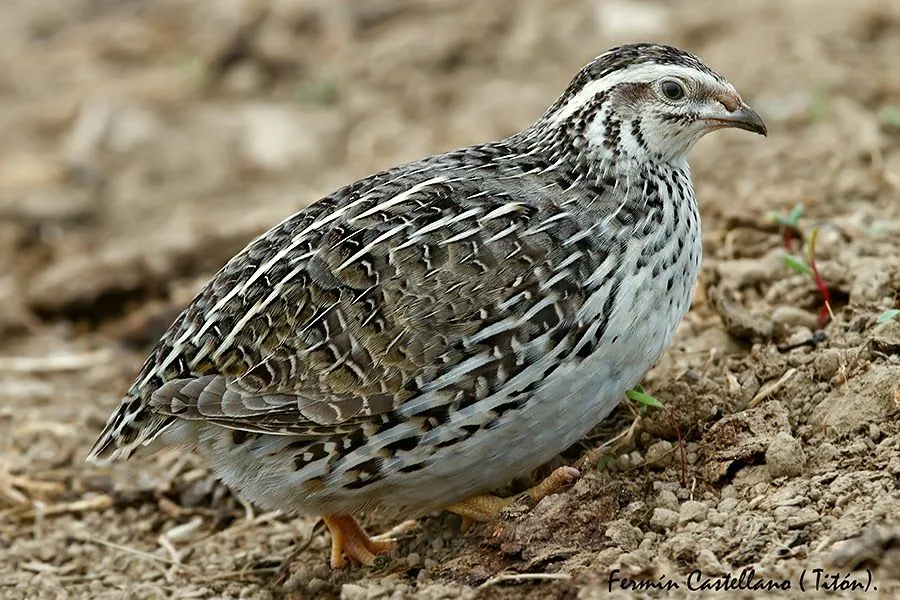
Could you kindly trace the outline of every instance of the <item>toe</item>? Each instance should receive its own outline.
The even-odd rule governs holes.
[[[324,520],[332,535],[332,544],[330,565],[334,570],[344,567],[344,556],[355,564],[370,566],[374,563],[376,555],[392,550],[396,544],[393,540],[375,540],[369,537],[353,517],[345,516],[325,516]]]

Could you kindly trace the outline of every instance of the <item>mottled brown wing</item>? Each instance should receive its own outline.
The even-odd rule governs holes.
[[[388,414],[440,378],[449,401],[466,404],[489,393],[526,366],[551,343],[560,343],[574,325],[566,322],[585,301],[582,283],[599,260],[568,261],[573,254],[595,252],[584,243],[563,244],[578,237],[579,224],[553,203],[545,185],[521,190],[530,203],[519,203],[508,189],[530,185],[524,181],[505,186],[506,194],[483,184],[441,176],[409,182],[391,191],[389,182],[381,182],[377,198],[365,188],[344,190],[340,204],[328,197],[257,239],[216,276],[164,337],[151,361],[161,366],[149,401],[153,411],[186,419],[202,419],[240,429],[300,435],[331,435]]]

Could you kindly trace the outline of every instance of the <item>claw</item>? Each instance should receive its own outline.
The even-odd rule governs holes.
[[[333,569],[343,568],[345,555],[352,563],[365,566],[371,566],[374,562],[377,555],[392,550],[396,545],[395,540],[375,540],[369,537],[353,516],[342,515],[333,515],[322,517],[332,536],[332,542],[330,564]]]

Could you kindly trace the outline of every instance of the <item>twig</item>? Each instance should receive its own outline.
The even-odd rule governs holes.
[[[503,573],[490,578],[476,588],[483,589],[500,583],[509,582],[534,581],[563,581],[572,579],[571,575],[563,573]]]
[[[198,568],[192,565],[179,564],[168,558],[162,557],[127,546],[92,537],[84,536],[80,536],[75,538],[83,542],[97,544],[115,550],[149,560],[158,562],[192,571],[199,571]]]
[[[260,515],[251,521],[244,520],[236,525],[190,543],[183,547],[185,549],[193,548],[211,540],[236,534],[253,527],[276,519],[282,515],[282,511],[277,510]]]
[[[255,568],[230,571],[219,573],[209,578],[208,580],[217,581],[227,580],[240,581],[248,577],[261,577],[270,574],[278,574],[281,568],[282,567],[263,567],[261,568]]]
[[[631,436],[640,418],[638,415],[632,422],[629,427],[623,430],[607,441],[589,451],[576,463],[575,467],[583,472],[592,468],[598,462],[600,457],[608,450],[615,446],[621,440]]]
[[[420,524],[419,520],[412,519],[404,521],[385,532],[370,538],[374,541],[384,541],[393,540],[408,533],[410,531],[417,528]]]
[[[276,584],[282,584],[287,582],[290,574],[290,566],[294,560],[309,548],[315,538],[317,533],[324,524],[324,520],[320,519],[310,528],[310,532],[305,541],[291,552],[282,562],[280,566],[274,571],[273,580]]]
[[[797,372],[797,368],[791,368],[776,382],[762,388],[748,404],[748,408],[754,408],[760,404],[763,400],[778,390]]]
[[[38,511],[34,507],[21,511],[15,511],[15,509],[0,514],[0,518],[9,514],[14,514],[24,519],[40,517],[55,516],[70,513],[88,512],[93,511],[104,510],[113,506],[113,499],[108,494],[87,499],[80,500],[69,503],[55,504],[44,507]]]

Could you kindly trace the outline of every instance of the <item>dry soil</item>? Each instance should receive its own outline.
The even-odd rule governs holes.
[[[698,569],[713,582],[752,566],[758,580],[786,580],[792,587],[773,596],[825,597],[827,590],[810,591],[816,568],[870,584],[866,597],[900,597],[900,318],[885,319],[898,305],[900,262],[900,3],[893,0],[601,1],[313,0],[6,0],[0,22],[0,569],[0,598],[448,598],[606,598],[610,575],[681,587],[655,597],[704,597],[687,589],[687,575]],[[624,431],[631,433],[603,450],[577,483],[529,510],[513,506],[499,522],[460,533],[458,520],[443,514],[420,520],[374,568],[327,569],[328,537],[310,520],[256,512],[211,480],[202,462],[171,452],[105,470],[85,465],[83,457],[151,345],[211,273],[255,235],[343,183],[407,159],[503,136],[526,126],[550,103],[582,64],[612,44],[643,39],[671,42],[694,51],[730,79],[770,124],[768,140],[734,131],[709,136],[696,147],[692,161],[704,226],[704,270],[696,298],[671,350],[642,383],[665,407],[634,416],[628,404],[562,460],[572,461]],[[822,298],[811,277],[786,268],[784,235],[770,213],[788,214],[798,204],[804,209],[797,226],[807,241],[817,229],[816,264],[830,292],[833,317],[817,331]],[[375,532],[397,525],[374,514],[366,520]],[[718,593],[718,597],[762,597],[747,590]],[[288,569],[278,572],[288,554],[306,545]],[[614,597],[637,595],[614,585]]]

